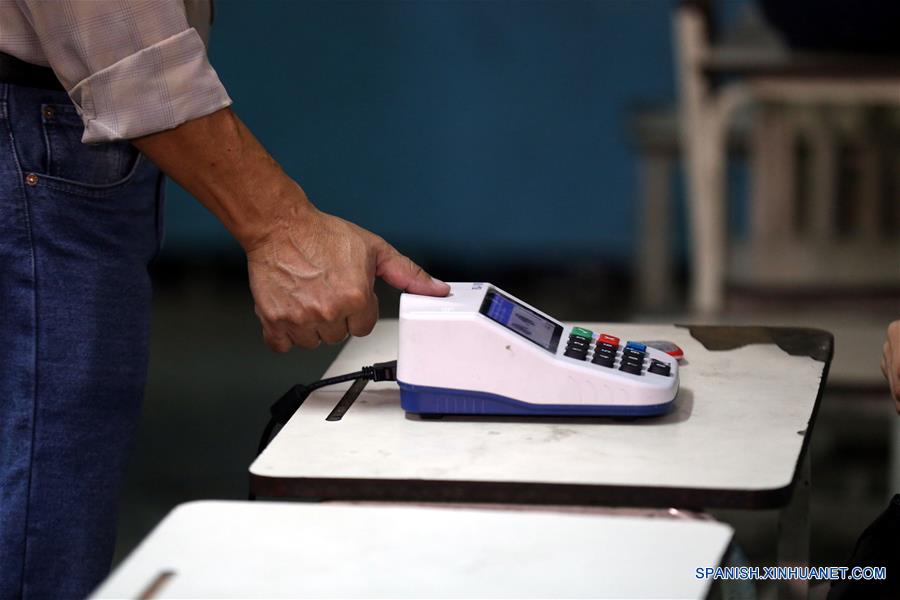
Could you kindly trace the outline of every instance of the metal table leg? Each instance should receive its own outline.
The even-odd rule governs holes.
[[[780,511],[778,526],[777,547],[777,566],[794,567],[804,567],[809,565],[810,530],[809,513],[809,503],[811,483],[810,452],[806,451],[790,503]],[[809,590],[808,581],[790,580],[779,582],[778,595],[779,599],[807,599]]]

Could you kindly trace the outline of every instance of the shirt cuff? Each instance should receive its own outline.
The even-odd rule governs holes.
[[[94,143],[133,138],[173,128],[187,121],[207,115],[231,104],[231,100],[207,58],[205,47],[196,29],[190,28],[126,57],[81,81],[68,93],[79,111],[85,126],[82,143]]]

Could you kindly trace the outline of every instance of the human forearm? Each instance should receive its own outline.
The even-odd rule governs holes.
[[[320,211],[311,204],[300,186],[291,180],[229,108],[186,123],[177,128],[133,140],[133,144],[217,216],[246,250],[250,284],[266,342],[275,350],[286,351],[293,345],[311,348],[322,342],[339,343],[347,334],[366,335],[377,321],[378,308],[373,286],[376,275],[397,288],[419,294],[446,295],[450,287],[432,277],[380,237],[353,224]]]
[[[166,173],[196,198],[217,217],[245,249],[250,251],[265,243],[278,223],[304,211],[314,210],[302,189],[288,176],[231,109],[227,108],[183,124],[177,128],[134,139],[132,143]]]

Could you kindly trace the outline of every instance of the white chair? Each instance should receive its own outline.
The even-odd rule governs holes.
[[[727,284],[780,291],[869,289],[880,286],[897,288],[900,277],[900,217],[883,198],[881,185],[887,174],[895,174],[900,152],[888,157],[878,151],[876,142],[860,117],[871,106],[900,107],[900,60],[793,54],[779,47],[716,46],[709,37],[709,12],[698,2],[685,2],[676,9],[674,22],[679,90],[680,137],[686,169],[689,232],[690,307],[704,315],[724,310]],[[755,107],[750,155],[753,183],[749,237],[731,245],[727,228],[726,147],[728,129],[739,109]],[[836,191],[847,166],[854,169],[850,228],[842,230]],[[803,176],[807,191],[804,219],[798,222],[798,177]],[[797,142],[806,144],[810,167],[804,174],[797,170]],[[840,148],[852,149],[851,155],[840,155]],[[898,203],[899,192],[887,202]]]

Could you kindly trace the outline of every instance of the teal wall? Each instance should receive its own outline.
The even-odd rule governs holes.
[[[674,100],[670,21],[672,0],[628,0],[519,2],[505,1],[310,2],[218,0],[210,58],[233,98],[235,110],[321,209],[345,217],[381,234],[403,250],[423,260],[534,264],[581,259],[628,263],[635,244],[636,161],[628,139],[626,117],[633,102]],[[173,185],[169,195],[167,249],[169,256],[234,248],[225,231],[194,201]]]

